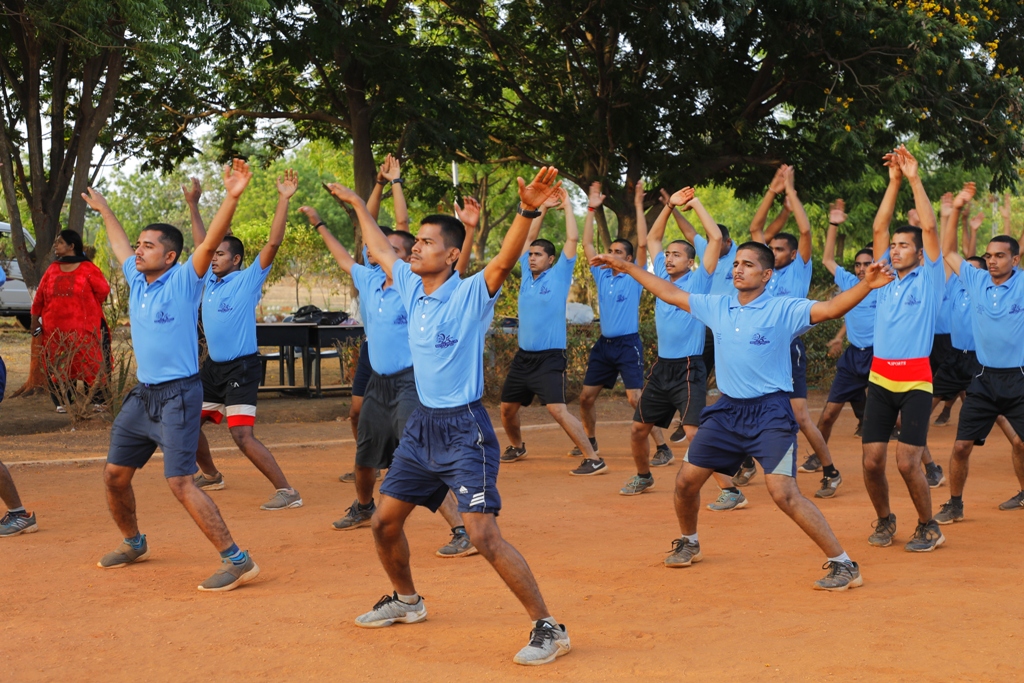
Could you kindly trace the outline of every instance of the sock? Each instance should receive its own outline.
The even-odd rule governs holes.
[[[828,465],[823,467],[823,476],[831,478],[835,478],[839,476],[839,472],[838,471],[834,465]]]
[[[460,534],[464,535],[467,533],[463,525],[450,528],[453,534]]]
[[[748,469],[755,467],[754,459],[752,457],[748,457],[742,464],[742,467]]]
[[[685,539],[691,543],[698,543],[698,533],[695,533],[691,535],[682,534],[680,538]]]
[[[14,515],[18,515],[27,516],[26,510],[24,506],[12,509],[8,509],[8,513]]]
[[[962,495],[960,496],[951,496],[951,497],[950,501],[956,504],[961,505],[962,505]]]
[[[125,542],[127,542],[133,549],[138,550],[142,548],[144,544],[145,540],[145,536],[141,532],[130,538],[125,538]]]
[[[738,495],[739,491],[738,487],[732,486],[734,487],[727,487],[722,489],[723,492],[733,493]]]
[[[358,503],[358,506],[360,510],[367,510],[371,509],[374,505],[374,501],[371,497],[371,501],[368,504],[364,505],[362,503]]]
[[[246,556],[245,552],[240,550],[237,544],[232,544],[232,546],[226,550],[220,553],[221,557],[232,562],[235,565],[240,565],[244,564],[246,560]]]
[[[592,447],[596,447],[597,441],[596,437],[588,437]]]
[[[840,556],[827,558],[831,562],[841,562],[852,563],[851,559],[845,551],[838,555]]]
[[[534,623],[536,628],[543,628],[545,627],[558,628],[558,622],[551,616],[538,620]]]
[[[420,598],[416,592],[411,595],[404,595],[396,593],[399,600],[404,603],[411,605],[416,605],[420,600]]]
[[[651,479],[653,478],[652,474],[649,472],[645,474],[639,473],[636,475],[644,479]]]

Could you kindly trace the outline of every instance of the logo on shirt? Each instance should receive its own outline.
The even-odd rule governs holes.
[[[976,311],[978,314],[982,314],[984,312],[984,308],[981,304],[977,304],[979,305],[976,305]]]
[[[750,343],[752,345],[762,346],[770,344],[770,340],[769,340],[760,334],[755,334]]]
[[[869,308],[872,309],[876,309],[877,305],[877,301],[873,301],[869,304]]]
[[[402,313],[397,316],[392,324],[399,325],[408,325],[408,320],[406,314]]]
[[[222,313],[227,313],[233,310],[233,307],[229,305],[227,301],[222,301],[218,307],[217,312]]]
[[[546,295],[551,293],[551,290],[544,285],[542,285],[542,287],[540,291],[539,292],[540,295]]]
[[[442,349],[451,347],[457,344],[459,340],[443,333],[438,333],[436,341],[435,348]]]
[[[174,321],[174,318],[167,315],[164,311],[159,311],[155,318],[153,322],[160,324],[169,323]]]
[[[911,295],[905,300],[905,305],[909,306],[913,306],[920,305],[922,302],[916,298],[913,294],[909,294]]]
[[[622,294],[618,294],[616,298],[616,302],[618,303],[622,303],[626,301],[626,296]]]
[[[1018,314],[1024,311],[1020,305],[1015,303],[1013,304],[1007,314]]]
[[[779,287],[777,291],[777,296],[787,296],[791,294],[790,290],[783,288]]]

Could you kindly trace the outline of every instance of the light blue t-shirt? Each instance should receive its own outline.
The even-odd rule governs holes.
[[[952,300],[956,285],[955,276],[952,275],[945,280],[942,301],[936,319],[934,334],[951,334],[951,316],[953,303]]]
[[[959,278],[954,274],[948,278],[955,283],[952,289],[950,312],[950,326],[951,344],[953,348],[962,351],[976,351],[976,346],[972,326],[971,298]],[[960,270],[968,267],[973,268],[969,263],[965,262]]]
[[[518,300],[519,323],[518,330],[519,348],[532,352],[566,348],[566,301],[571,286],[576,257],[567,258],[562,252],[553,266],[535,277],[530,271],[528,262],[529,254],[525,253],[520,259],[522,277]]]
[[[131,333],[139,383],[156,384],[189,377],[198,373],[198,310],[203,288],[203,279],[195,273],[191,257],[183,264],[176,264],[152,283],[147,283],[145,276],[136,269],[136,258],[134,254],[124,262],[122,269],[129,288],[129,310]]]
[[[494,307],[501,288],[492,296],[488,291],[483,270],[464,280],[456,272],[440,287],[429,295],[424,292],[422,280],[405,261],[396,261],[392,267],[392,279],[408,313],[408,339],[411,350],[417,390],[420,402],[428,408],[449,408],[467,405],[480,399],[483,393],[483,356],[485,335],[493,319]]]
[[[845,315],[845,320],[847,331],[847,338],[852,346],[860,348],[873,347],[877,294],[876,290],[872,290],[867,297]],[[841,292],[848,291],[857,285],[860,281],[856,276],[838,265],[833,279]]]
[[[262,288],[271,267],[261,268],[258,259],[244,270],[232,272],[219,280],[210,268],[204,278],[204,290],[202,300],[202,319],[210,358],[218,363],[257,353],[255,309],[262,296]]]
[[[959,278],[972,300],[972,322],[978,360],[984,366],[994,368],[1014,368],[1024,366],[1024,285],[1024,274],[1015,268],[1007,281],[1000,285],[995,285],[987,271],[975,268],[965,262],[961,267]]]
[[[715,295],[735,294],[735,289],[733,281],[733,266],[738,248],[737,243],[733,240],[729,251],[718,259],[712,281],[710,294]],[[694,238],[694,245],[697,256],[702,262],[708,243],[707,239],[700,234],[696,234]]]
[[[658,345],[658,357],[666,359],[678,359],[702,354],[704,349],[705,335],[705,326],[691,314],[676,306],[656,298],[655,307],[655,317]],[[666,269],[666,260],[663,252],[659,252],[654,258],[654,272],[659,277],[670,282],[680,290],[693,294],[710,294],[713,276],[702,266],[672,281]]]
[[[811,328],[810,311],[816,302],[801,298],[771,296],[766,291],[748,304],[741,305],[736,295],[690,295],[691,314],[713,330],[715,342],[716,377],[719,389],[727,396],[740,399],[754,398],[777,392],[791,392],[793,388],[790,346],[793,340]]]
[[[932,262],[924,251],[921,264],[902,278],[897,278],[877,291],[874,356],[886,360],[904,360],[926,358],[930,355],[935,331],[935,323],[942,300],[945,278],[942,256]]]
[[[633,278],[609,268],[592,267],[590,269],[595,281],[598,292],[601,334],[608,339],[638,333],[639,321],[639,304],[643,287]]]
[[[0,287],[2,287],[6,281],[6,275],[2,267],[0,267]]]
[[[792,262],[784,268],[774,269],[772,277],[764,290],[774,296],[806,298],[808,294],[812,276],[813,267],[811,261],[805,261],[798,251]]]
[[[408,340],[408,316],[402,298],[394,285],[385,289],[386,275],[382,269],[354,264],[351,271],[351,277],[360,297],[360,307],[371,367],[378,374],[391,375],[412,367],[413,362]]]

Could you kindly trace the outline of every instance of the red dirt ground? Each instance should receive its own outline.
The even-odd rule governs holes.
[[[426,623],[375,630],[358,629],[352,620],[391,589],[376,559],[369,529],[335,532],[330,525],[352,501],[355,492],[336,478],[350,467],[353,447],[348,423],[260,424],[258,434],[273,450],[306,502],[302,509],[271,513],[257,509],[272,490],[249,463],[230,448],[225,429],[211,432],[229,487],[213,494],[241,547],[250,549],[263,571],[255,582],[228,594],[200,594],[195,587],[217,567],[218,557],[166,488],[158,460],[135,477],[140,519],[152,551],[152,560],[122,569],[101,571],[95,562],[121,540],[106,510],[98,462],[73,465],[15,465],[11,470],[27,505],[39,515],[40,533],[3,540],[0,681],[127,680],[507,681],[723,680],[1000,681],[1020,679],[1022,599],[1018,579],[1024,556],[1019,537],[1024,512],[998,512],[996,505],[1016,492],[1007,443],[997,431],[975,455],[967,491],[966,522],[945,528],[947,544],[932,554],[904,553],[915,515],[891,458],[893,507],[899,519],[898,546],[880,550],[866,545],[873,515],[861,481],[859,442],[851,438],[853,419],[847,411],[835,431],[833,451],[846,480],[837,498],[820,504],[846,548],[862,565],[865,587],[837,595],[810,590],[822,573],[823,556],[770,501],[759,474],[747,492],[752,504],[743,511],[701,514],[704,563],[674,571],[660,564],[678,530],[670,501],[677,464],[655,472],[657,488],[633,499],[616,494],[631,473],[625,424],[598,426],[601,448],[613,471],[604,477],[570,478],[569,440],[557,428],[526,431],[530,456],[504,467],[499,482],[505,506],[499,519],[505,534],[526,556],[556,617],[568,625],[574,651],[550,666],[517,668],[510,658],[526,642],[530,624],[517,602],[481,557],[445,561],[432,554],[449,536],[440,518],[418,510],[408,524],[416,580],[431,613]],[[4,438],[4,461],[103,456],[106,430],[97,427],[84,432]],[[940,463],[946,464],[955,427],[933,428],[933,448]],[[800,475],[801,488],[810,496],[818,477]],[[627,407],[608,405],[618,420],[629,419]],[[949,497],[945,486],[934,492],[935,508]],[[544,414],[533,410],[528,421],[549,423]],[[709,483],[704,503],[717,493]]]

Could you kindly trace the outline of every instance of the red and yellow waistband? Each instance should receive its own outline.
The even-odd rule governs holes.
[[[887,360],[875,356],[872,361],[869,381],[895,393],[902,393],[914,390],[919,390],[931,393],[933,391],[931,366],[928,357],[900,360]]]

